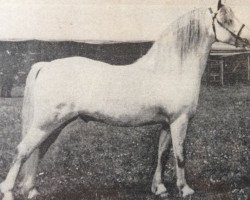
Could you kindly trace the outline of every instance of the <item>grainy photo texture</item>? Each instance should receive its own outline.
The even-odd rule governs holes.
[[[123,0],[119,1],[109,0],[104,1],[94,0],[35,1],[26,0],[22,2],[10,1],[1,1],[0,10],[0,139],[0,200],[40,199],[45,200],[173,200],[177,199],[212,200],[246,200],[250,198],[249,127],[250,111],[249,107],[250,55],[250,1],[196,0]]]

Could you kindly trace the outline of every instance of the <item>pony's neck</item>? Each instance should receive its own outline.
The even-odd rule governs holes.
[[[210,31],[212,23],[211,15],[209,13],[208,9],[198,9],[190,12],[183,16],[173,23],[165,30],[160,39],[156,41],[144,58],[142,58],[142,62],[149,63],[148,67],[156,72],[159,71],[159,73],[166,72],[166,73],[173,72],[179,73],[189,71],[191,70],[201,77],[204,70],[211,47],[215,39],[211,36]]]

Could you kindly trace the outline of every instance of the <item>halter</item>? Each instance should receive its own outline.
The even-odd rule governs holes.
[[[224,29],[230,33],[235,39],[235,47],[238,47],[239,45],[238,43],[239,41],[244,43],[248,43],[248,40],[244,38],[241,38],[240,36],[244,27],[245,27],[245,24],[242,24],[242,25],[237,34],[236,34],[223,25],[217,18],[217,13],[218,15],[217,11],[215,14],[212,10],[212,8],[209,8],[210,13],[213,14],[214,14],[213,19],[213,20],[212,24],[215,37],[216,42],[220,42],[219,41],[217,37],[215,23],[215,19],[219,25]]]

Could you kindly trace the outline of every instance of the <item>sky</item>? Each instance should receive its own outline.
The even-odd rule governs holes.
[[[62,41],[60,40],[84,41],[88,40],[93,41],[133,41],[156,40],[166,27],[172,22],[182,15],[190,10],[201,7],[209,7],[216,8],[218,0],[52,0],[7,0],[0,0],[0,40],[28,40],[32,39]],[[227,0],[226,4],[230,5],[239,19],[250,27],[250,0]]]

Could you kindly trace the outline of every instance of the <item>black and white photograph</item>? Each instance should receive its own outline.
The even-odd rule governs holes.
[[[181,199],[194,200],[250,200],[250,0],[53,0],[0,0],[0,200],[177,200]]]

